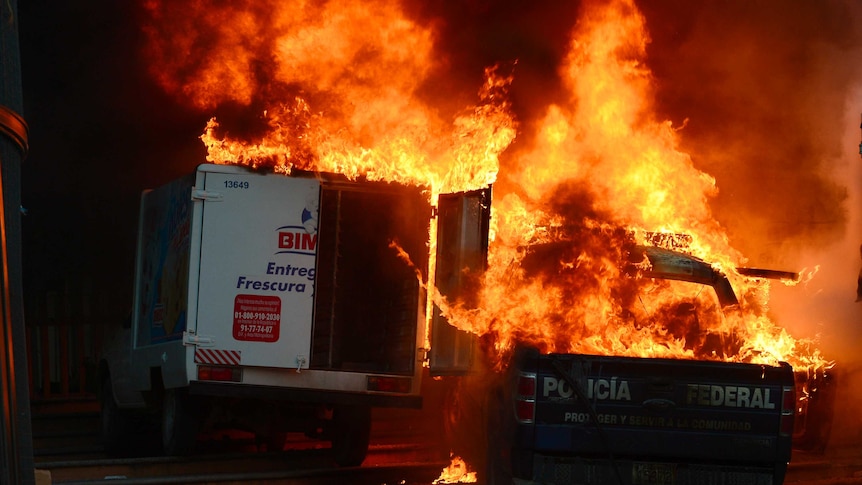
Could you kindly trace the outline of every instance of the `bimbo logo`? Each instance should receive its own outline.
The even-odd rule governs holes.
[[[317,233],[309,234],[303,226],[282,226],[276,230],[278,241],[276,254],[280,254],[289,253],[296,254],[315,255],[317,244]]]

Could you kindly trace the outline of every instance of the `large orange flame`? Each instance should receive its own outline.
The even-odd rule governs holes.
[[[651,76],[643,62],[646,38],[644,20],[631,1],[622,0],[588,8],[572,38],[570,52],[562,71],[570,95],[566,102],[550,106],[538,127],[535,146],[519,155],[520,170],[500,175],[515,181],[521,192],[494,200],[494,241],[478,308],[447,307],[449,319],[461,328],[480,334],[491,334],[497,350],[504,355],[516,342],[527,342],[547,351],[715,359],[773,364],[784,360],[800,367],[828,365],[811,343],[797,341],[767,317],[769,283],[739,275],[735,268],[746,260],[729,245],[727,236],[709,212],[708,198],[717,192],[713,178],[695,168],[689,156],[679,150],[678,133],[670,123],[654,119],[651,103]],[[731,311],[706,311],[715,301],[691,298],[669,283],[648,283],[650,315],[632,315],[630,283],[619,273],[623,246],[632,236],[637,243],[655,242],[655,234],[685,234],[685,250],[712,263],[730,277],[742,303]],[[557,258],[540,268],[530,268],[529,247],[556,241],[565,243]],[[681,320],[672,313],[682,305],[698,304],[701,318],[696,327],[674,330]],[[719,336],[720,342],[702,340],[708,334]]]
[[[473,105],[453,113],[423,94],[422,85],[446,61],[435,56],[435,26],[416,23],[393,2],[337,0],[325,2],[232,2],[215,6],[195,3],[180,16],[171,2],[152,0],[147,4],[153,18],[150,53],[157,78],[167,90],[206,110],[235,105],[256,114],[251,122],[234,126],[212,117],[202,136],[211,162],[267,167],[286,174],[295,169],[337,172],[349,176],[427,186],[433,203],[436,194],[484,187],[500,178],[510,190],[494,192],[490,261],[474,308],[436,298],[453,325],[489,338],[501,362],[517,342],[527,342],[547,351],[716,359],[773,364],[782,360],[801,367],[829,365],[810,342],[795,339],[768,317],[769,282],[740,275],[735,268],[746,263],[711,213],[709,201],[717,192],[714,178],[696,168],[690,156],[679,149],[680,129],[654,115],[652,75],[645,64],[646,22],[632,0],[585,2],[560,72],[566,94],[545,109],[527,146],[512,145],[519,128],[506,90],[517,76],[517,63],[488,67]],[[736,307],[720,312],[714,299],[676,284],[627,277],[621,265],[628,243],[651,243],[684,240],[684,251],[710,262],[730,278],[741,301]],[[198,57],[187,53],[202,42],[213,46]]]

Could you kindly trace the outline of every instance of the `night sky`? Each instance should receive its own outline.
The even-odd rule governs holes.
[[[862,4],[853,0],[717,1],[664,0],[640,2],[650,31],[648,62],[655,78],[657,115],[684,127],[681,142],[697,167],[715,177],[720,191],[712,206],[717,219],[726,227],[734,244],[757,263],[795,271],[819,262],[841,241],[834,279],[852,302],[861,241],[858,185],[846,174],[859,174],[854,155],[861,104]],[[24,94],[24,116],[30,127],[30,154],[24,163],[22,180],[25,297],[29,309],[41,309],[46,290],[69,295],[73,310],[89,299],[90,312],[112,318],[125,314],[131,302],[131,277],[139,192],[186,173],[205,160],[205,148],[198,138],[213,112],[195,110],[175,93],[166,93],[151,77],[143,28],[151,23],[140,3],[105,0],[66,2],[35,0],[18,2]],[[518,58],[518,76],[512,87],[513,106],[523,123],[517,143],[530,143],[529,120],[539,116],[560,85],[555,71],[565,53],[566,34],[577,21],[578,2],[469,0],[464,2],[404,2],[405,8],[416,21],[439,25],[438,54],[447,59],[447,73],[438,73],[429,89],[458,100],[475,94],[484,65]],[[855,93],[860,108],[849,110],[845,101]],[[182,12],[182,2],[170,2],[174,12]]]

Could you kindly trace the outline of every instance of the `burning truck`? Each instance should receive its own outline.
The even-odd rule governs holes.
[[[282,449],[287,432],[299,432],[331,442],[337,464],[360,465],[368,448],[372,407],[421,407],[420,380],[427,347],[425,330],[427,259],[405,260],[404,254],[425,255],[432,212],[427,191],[397,184],[349,181],[342,176],[298,172],[289,177],[235,166],[203,164],[191,174],[144,193],[141,198],[133,309],[130,320],[113,328],[100,364],[103,439],[107,451],[117,453],[151,452],[159,448],[170,455],[191,453],[202,430],[229,426],[251,431],[272,449]],[[454,211],[447,220],[465,226],[486,203],[487,192],[441,195],[441,203]],[[155,448],[145,449],[147,429],[161,429]]]

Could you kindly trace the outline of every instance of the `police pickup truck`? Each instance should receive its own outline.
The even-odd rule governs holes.
[[[615,484],[634,485],[739,484],[782,484],[793,448],[796,395],[795,372],[786,362],[774,366],[703,359],[690,360],[572,354],[547,354],[530,347],[517,349],[500,385],[495,385],[483,400],[487,452],[478,468],[485,470],[486,484]],[[636,248],[652,262],[648,277],[696,283],[711,291],[722,307],[738,302],[726,277],[707,263],[685,254],[652,247]]]

